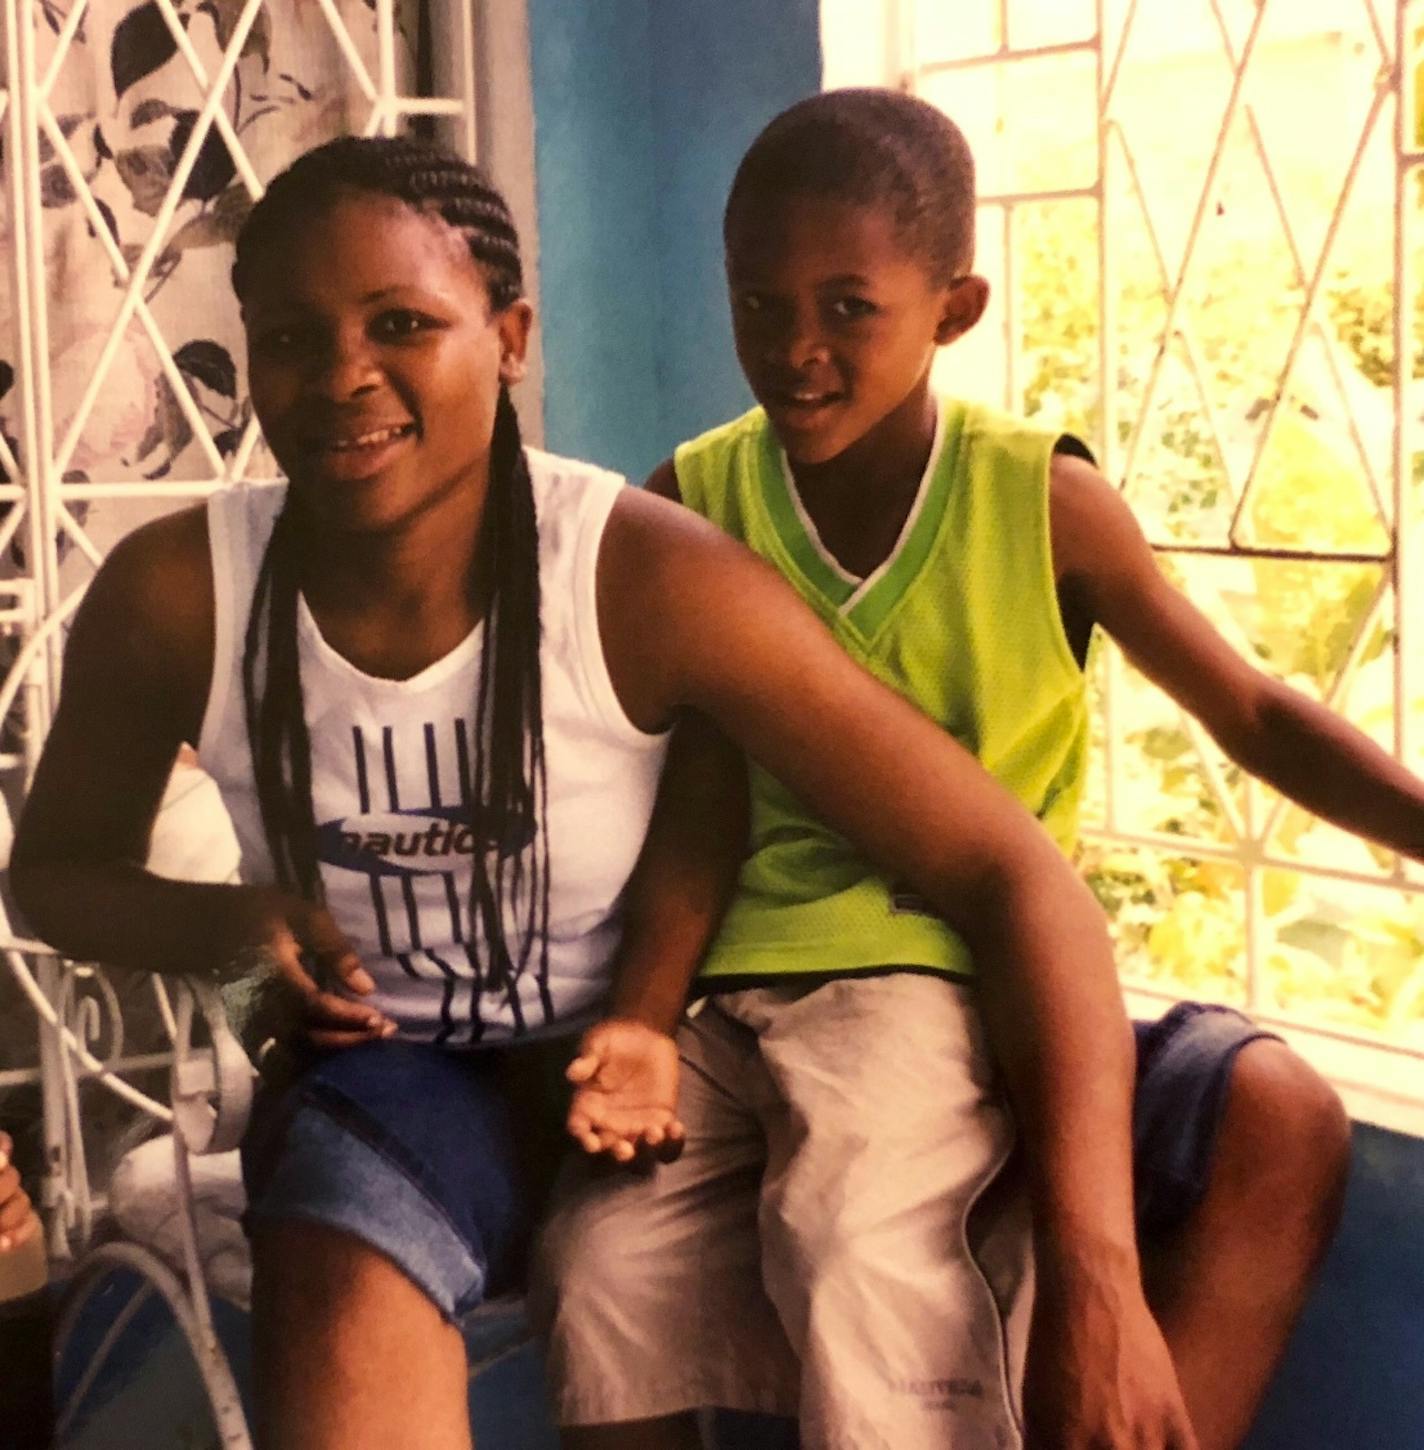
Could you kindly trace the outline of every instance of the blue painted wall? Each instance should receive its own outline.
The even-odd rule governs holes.
[[[548,448],[627,470],[657,450],[659,408],[655,384],[660,282],[654,231],[655,170],[649,0],[529,0],[540,249],[540,294],[545,365],[545,437]]]
[[[740,411],[751,403],[733,357],[722,280],[720,218],[727,187],[746,144],[775,112],[820,86],[818,0],[529,0],[545,369],[545,432],[550,449],[592,459],[641,478],[681,440]]]
[[[1424,1445],[1424,1141],[1358,1124],[1355,1131],[1351,1176],[1341,1227],[1246,1450],[1417,1450]]]

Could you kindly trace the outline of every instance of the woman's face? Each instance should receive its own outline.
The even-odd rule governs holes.
[[[484,277],[460,234],[442,220],[384,195],[350,190],[299,223],[262,253],[242,301],[252,402],[270,447],[306,510],[323,528],[367,532],[388,530],[473,487],[476,500],[485,487],[499,385],[520,377],[532,312],[522,299],[492,316]]]

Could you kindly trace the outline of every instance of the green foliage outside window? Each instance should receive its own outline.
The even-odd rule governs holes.
[[[1238,483],[1255,459],[1255,481],[1236,528],[1236,544],[1334,554],[1387,555],[1390,535],[1370,488],[1370,465],[1388,518],[1392,492],[1394,326],[1392,273],[1378,224],[1342,229],[1297,366],[1282,385],[1282,368],[1300,320],[1304,294],[1275,221],[1260,212],[1250,226],[1209,218],[1177,321],[1193,335],[1214,429],[1180,337],[1170,339],[1127,491],[1150,536],[1160,544],[1229,544]],[[1167,552],[1163,565],[1256,664],[1314,697],[1329,698],[1353,651],[1356,665],[1338,707],[1387,749],[1393,746],[1392,602],[1381,562],[1239,558],[1225,564]],[[1387,888],[1271,868],[1255,884],[1266,1003],[1314,1018],[1424,1041],[1424,899]],[[1246,872],[1234,863],[1091,841],[1081,852],[1090,883],[1112,917],[1125,972],[1195,995],[1243,1001],[1248,910]],[[1020,204],[1013,219],[1024,407],[1090,439],[1101,438],[1097,212],[1090,202]],[[1128,828],[1230,846],[1235,836],[1190,735],[1168,701],[1124,666],[1113,708],[1121,730],[1112,783]],[[1110,246],[1117,345],[1112,363],[1119,463],[1137,426],[1167,311],[1161,273],[1129,198]],[[1269,845],[1272,854],[1367,875],[1391,867],[1392,857],[1288,807]],[[1411,330],[1410,398],[1424,398],[1424,287],[1419,287]],[[1242,772],[1218,758],[1220,787],[1240,810],[1245,805]],[[1410,459],[1414,529],[1424,511],[1423,452]],[[1423,696],[1406,703],[1424,736]],[[1101,769],[1087,815],[1101,809]],[[1424,243],[1410,263],[1424,279]],[[1261,787],[1258,808],[1268,810],[1275,798]]]

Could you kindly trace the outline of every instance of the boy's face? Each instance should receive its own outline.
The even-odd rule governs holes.
[[[794,193],[773,199],[745,196],[730,219],[727,240],[727,269],[737,355],[748,381],[792,462],[815,464],[833,459],[893,415],[903,417],[917,410],[902,408],[915,394],[925,395],[934,349],[971,327],[982,311],[988,288],[978,277],[936,283],[924,261],[907,250],[882,209],[830,196]]]

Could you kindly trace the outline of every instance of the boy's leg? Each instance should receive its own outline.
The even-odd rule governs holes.
[[[557,1191],[535,1254],[528,1302],[531,1319],[545,1341],[547,1377],[565,1445],[590,1450],[605,1446],[673,1450],[699,1445],[692,1412],[707,1405],[794,1414],[798,1370],[762,1284],[755,1212],[766,1155],[758,1099],[772,1092],[751,1033],[710,1007],[678,1032],[683,1067],[678,1110],[688,1132],[681,1158],[645,1171],[574,1161]]]
[[[935,1450],[961,1443],[985,1450],[1021,1444],[1007,1315],[966,1240],[969,1213],[1009,1156],[1013,1135],[1007,1107],[998,1096],[972,995],[944,978],[904,973],[829,982],[812,990],[733,993],[720,1005],[758,1033],[761,1056],[779,1091],[766,1125],[769,1158],[760,1214],[763,1275],[801,1365],[800,1424],[804,1450]],[[1026,1289],[1029,1244],[1026,1231],[1020,1238],[1018,1291]]]
[[[1148,1297],[1170,1347],[1202,1450],[1232,1450],[1246,1435],[1337,1223],[1348,1163],[1349,1124],[1338,1097],[1319,1075],[1278,1040],[1259,1036],[1235,1013],[1186,1007],[1140,1035],[1138,1178],[1144,1276]],[[1173,1127],[1167,1093],[1176,1095],[1184,1117]],[[1180,1149],[1194,1142],[1202,1167],[1195,1170]],[[1170,1202],[1173,1191],[1187,1194],[1185,1213]]]

